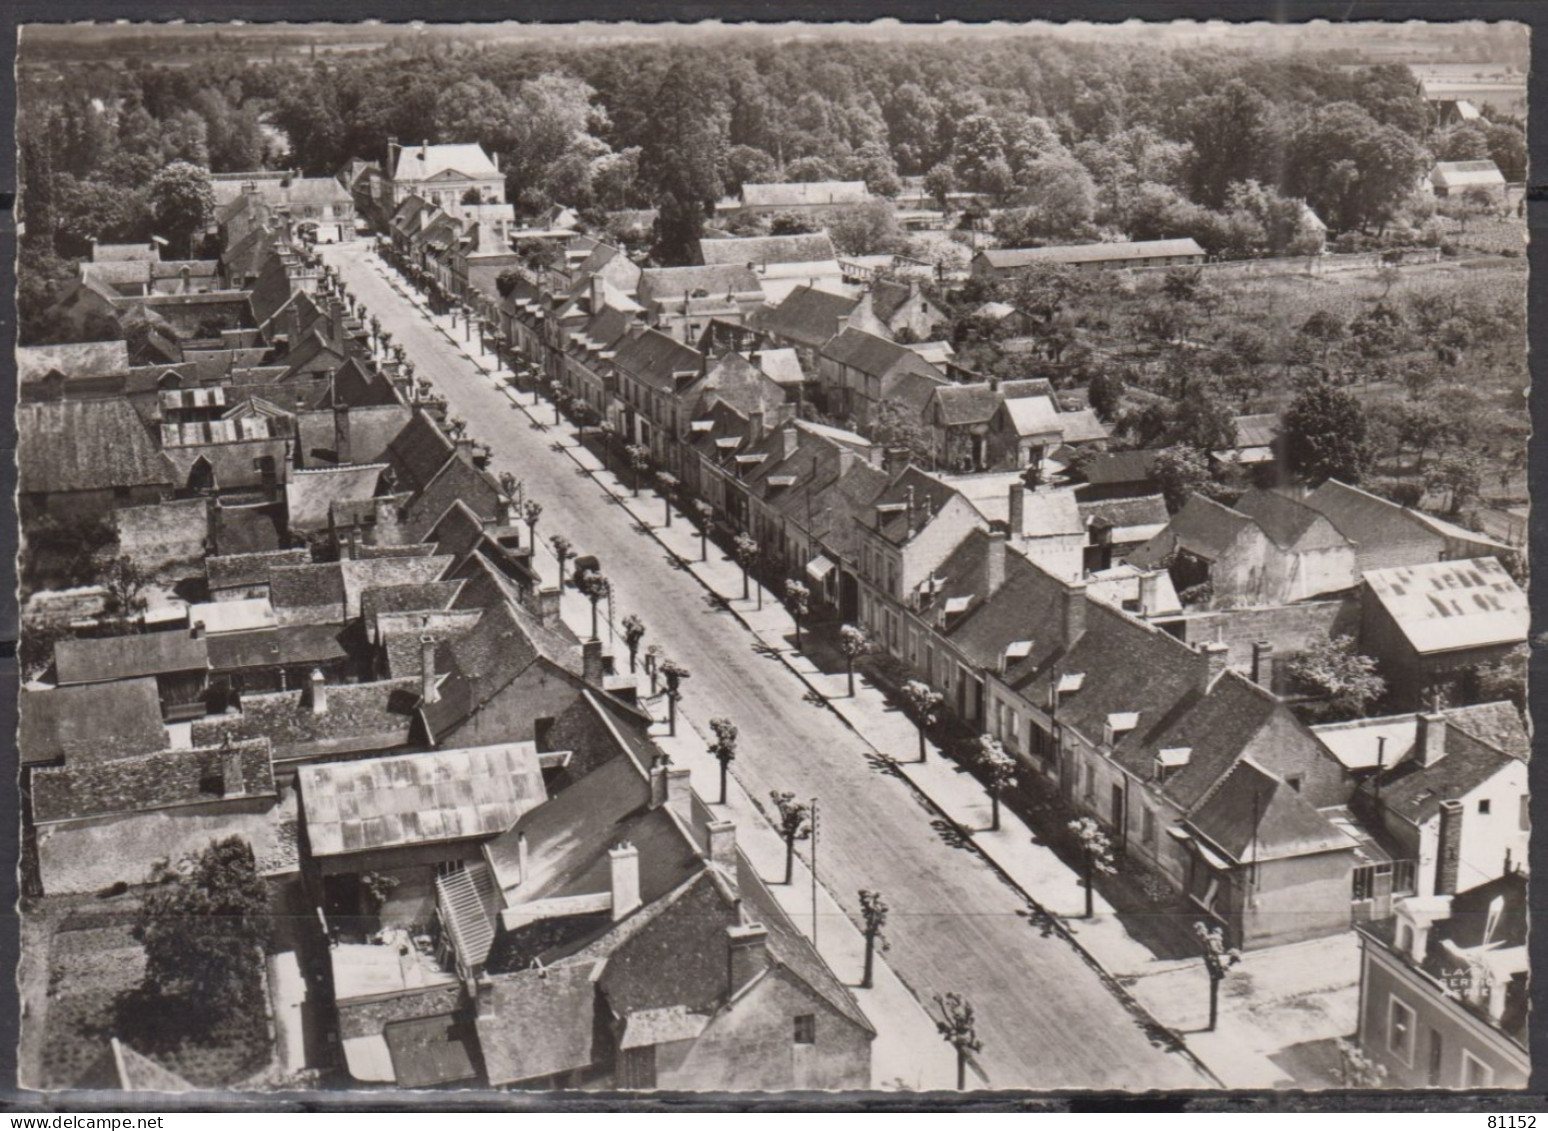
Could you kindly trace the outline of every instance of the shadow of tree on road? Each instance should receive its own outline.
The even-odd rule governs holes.
[[[902,779],[903,775],[896,760],[886,753],[874,750],[869,750],[864,753],[864,758],[872,768],[893,777]]]
[[[943,817],[937,817],[931,820],[931,826],[943,842],[950,847],[958,849],[969,850],[974,847],[970,834],[955,822]]]
[[[803,697],[804,701],[814,706],[824,709],[828,707],[828,702],[825,696],[815,690],[809,690]]]
[[[775,648],[760,640],[755,640],[750,647],[755,654],[767,659],[779,660],[780,656],[780,652]]]

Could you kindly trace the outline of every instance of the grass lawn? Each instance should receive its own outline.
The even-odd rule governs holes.
[[[198,1087],[231,1087],[264,1068],[273,1053],[262,1006],[262,960],[255,948],[250,972],[254,1006],[203,1035],[192,1036],[193,1017],[166,1002],[144,1002],[137,993],[145,970],[144,952],[132,934],[132,910],[66,918],[51,937],[48,969],[49,1001],[43,1033],[42,1087],[114,1087],[109,1041],[114,1035]]]

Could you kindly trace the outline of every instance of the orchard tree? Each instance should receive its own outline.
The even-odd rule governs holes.
[[[852,624],[845,624],[840,628],[839,639],[840,649],[845,658],[849,698],[855,698],[854,680],[854,667],[856,660],[871,651],[872,643],[870,636],[863,628]]]
[[[991,831],[1000,831],[1000,807],[1002,794],[1007,790],[1014,789],[1017,784],[1017,761],[1005,749],[1002,742],[996,737],[986,734],[979,737],[976,757],[992,802]]]
[[[637,655],[639,646],[646,634],[646,627],[641,619],[636,615],[631,613],[622,619],[621,626],[623,635],[629,654],[631,675],[637,671]]]
[[[1329,718],[1344,719],[1362,717],[1370,705],[1386,692],[1385,680],[1378,674],[1376,660],[1357,651],[1354,636],[1337,635],[1327,639],[1317,641],[1289,658],[1286,667],[1287,678],[1304,690],[1325,700],[1323,711]]]
[[[709,747],[709,752],[714,755],[720,767],[720,794],[719,803],[723,805],[727,803],[727,795],[729,766],[737,754],[738,728],[731,720],[721,717],[711,719],[709,725],[715,736],[715,740]]]
[[[1103,369],[1093,374],[1088,386],[1088,401],[1092,409],[1102,421],[1111,422],[1115,420],[1122,405],[1122,398],[1126,387],[1123,377],[1118,373]]]
[[[1358,484],[1364,473],[1368,458],[1366,447],[1366,413],[1359,401],[1349,393],[1319,380],[1305,389],[1293,400],[1284,413],[1280,440],[1288,469],[1308,479],[1318,481],[1333,478],[1349,484]]]
[[[975,1011],[970,1002],[959,994],[952,992],[944,995],[935,994],[935,1003],[941,1015],[936,1020],[938,1034],[955,1049],[957,1069],[957,1088],[962,1091],[966,1086],[966,1072],[970,1056],[982,1050],[982,1043],[976,1033]]]
[[[919,745],[919,762],[926,762],[926,732],[937,720],[943,700],[941,695],[927,684],[917,680],[909,680],[901,691],[905,711],[916,726]]]
[[[931,167],[924,176],[924,190],[936,203],[942,212],[949,212],[950,196],[957,191],[957,177],[951,166],[943,163]]]
[[[148,609],[148,600],[145,594],[150,579],[132,558],[126,555],[116,555],[101,561],[95,569],[105,592],[103,612],[108,616],[123,622],[131,622]]]
[[[1212,481],[1206,454],[1191,445],[1180,444],[1161,450],[1155,458],[1151,474],[1161,488],[1168,511],[1173,514],[1179,512],[1193,494],[1204,489]]]
[[[1081,855],[1085,904],[1084,917],[1090,919],[1094,914],[1094,883],[1096,874],[1113,874],[1116,870],[1111,842],[1098,823],[1091,817],[1080,817],[1069,822],[1068,827],[1075,838]]]
[[[1197,920],[1194,926],[1195,934],[1199,941],[1209,982],[1209,1017],[1207,1030],[1213,1032],[1217,1026],[1219,988],[1231,968],[1239,962],[1241,957],[1238,950],[1227,946],[1224,934],[1220,926]]]
[[[777,812],[776,828],[785,844],[786,851],[784,884],[792,884],[796,841],[809,839],[811,835],[810,807],[805,803],[797,801],[793,793],[786,791],[772,791],[770,795]]]
[[[807,585],[797,579],[788,579],[784,585],[784,594],[786,603],[794,621],[796,650],[800,651],[802,647],[802,622],[809,610],[811,599],[811,592]]]
[[[859,893],[859,897],[863,926],[862,931],[865,942],[865,957],[861,988],[871,988],[873,984],[874,954],[878,949],[885,953],[891,947],[883,932],[888,918],[889,908],[880,893],[862,888]]]

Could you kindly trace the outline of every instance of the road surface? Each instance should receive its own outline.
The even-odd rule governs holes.
[[[511,470],[544,505],[543,528],[548,535],[563,531],[581,552],[598,555],[614,587],[617,616],[634,611],[648,624],[649,639],[693,673],[684,686],[683,712],[699,723],[720,715],[734,720],[742,733],[733,773],[751,796],[765,799],[773,789],[822,799],[820,871],[824,884],[851,917],[858,919],[858,889],[878,889],[890,905],[888,962],[923,1003],[953,990],[965,996],[978,1011],[979,1071],[989,1086],[1004,1088],[1202,1088],[1211,1084],[1184,1054],[1168,1051],[1072,945],[1035,924],[1026,901],[945,826],[908,785],[878,766],[863,742],[831,711],[808,700],[805,685],[776,658],[755,652],[752,637],[586,474],[519,410],[383,279],[378,259],[359,243],[325,247],[325,259],[340,269],[348,287],[404,348],[416,371],[448,399],[450,414],[469,421],[469,435],[493,447],[493,471]]]

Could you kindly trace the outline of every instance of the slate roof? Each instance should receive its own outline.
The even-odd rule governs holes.
[[[285,489],[289,526],[292,531],[310,533],[328,529],[332,504],[339,501],[369,500],[375,497],[379,481],[386,464],[365,464],[326,469],[293,471]]]
[[[1188,826],[1237,863],[1251,863],[1354,848],[1356,843],[1308,803],[1298,792],[1249,759],[1242,759],[1231,769],[1199,807],[1187,819]]]
[[[935,592],[920,603],[922,617],[939,617],[942,610],[966,597],[966,607],[938,622],[937,630],[978,667],[1000,672],[1008,645],[1018,641],[1031,641],[1032,649],[1023,663],[1038,663],[1058,651],[1061,626],[1058,602],[1059,582],[1020,554],[1006,548],[1004,582],[992,595],[985,592],[985,565],[991,538],[986,531],[972,530],[934,572]]]
[[[849,328],[828,341],[821,351],[823,356],[839,364],[871,376],[881,376],[899,368],[907,371],[937,378],[943,377],[938,369],[906,347],[862,330]]]
[[[1099,243],[1077,245],[1011,249],[986,249],[978,253],[994,268],[1001,269],[1021,267],[1039,261],[1074,264],[1192,256],[1202,259],[1206,252],[1191,238],[1146,241]]]
[[[60,493],[130,487],[171,486],[172,474],[142,420],[127,399],[116,397],[106,399],[17,404],[16,409],[19,492]]]
[[[1362,556],[1374,560],[1385,547],[1412,544],[1416,541],[1426,541],[1434,544],[1433,557],[1439,557],[1444,539],[1404,508],[1357,487],[1329,478],[1300,499],[1303,504],[1323,515],[1348,539],[1355,544]]]
[[[388,1023],[381,1031],[389,1050],[396,1085],[403,1088],[423,1088],[474,1080],[479,1076],[475,1064],[477,1037],[473,1021],[462,1014],[441,1014],[430,1017],[417,1018]]]
[[[273,628],[219,635],[209,638],[210,670],[217,672],[232,672],[247,669],[308,664],[328,664],[351,658],[351,651],[345,639],[348,630],[332,624],[316,625],[279,625]]]
[[[163,722],[156,679],[145,677],[46,690],[20,689],[18,706],[19,720],[18,749],[23,766],[55,762],[77,765],[165,750],[170,742]]]
[[[523,813],[547,800],[535,745],[529,741],[474,748],[454,749],[299,767],[297,774],[311,853],[319,857],[497,835],[510,828]]]
[[[327,562],[273,568],[269,576],[269,599],[275,609],[324,609],[328,615],[341,622],[344,617],[345,593],[341,562]]]
[[[1495,557],[1488,557],[1367,571],[1363,576],[1371,598],[1379,602],[1417,653],[1425,654],[1526,641],[1530,618],[1526,595]]]
[[[196,638],[186,629],[109,637],[59,640],[55,646],[55,662],[60,685],[128,679],[159,674],[208,670],[207,639]]]
[[[428,415],[418,411],[387,446],[387,458],[397,474],[397,489],[417,492],[431,480],[456,450],[456,445]]]
[[[1152,495],[1118,499],[1077,502],[1078,511],[1087,527],[1116,529],[1134,527],[1163,526],[1170,520],[1163,497],[1159,495]]]
[[[372,464],[385,462],[390,443],[409,423],[413,412],[406,405],[394,404],[350,408],[348,415],[349,461],[356,464]],[[333,466],[339,464],[337,442],[338,437],[336,414],[329,409],[299,411],[296,415],[299,454],[304,468]],[[319,401],[327,400],[325,394]]]
[[[1033,396],[1004,401],[1003,413],[1013,432],[1019,437],[1062,437],[1061,417],[1051,397]]]
[[[1189,497],[1182,510],[1172,517],[1167,532],[1174,536],[1178,545],[1201,557],[1214,561],[1227,554],[1244,531],[1257,528],[1251,518],[1200,493],[1196,493]]]
[[[595,962],[583,962],[498,976],[491,979],[493,1015],[479,1018],[477,1023],[488,1083],[496,1088],[589,1066],[594,1061],[595,989],[592,980]]]
[[[1234,510],[1252,519],[1270,540],[1283,551],[1307,552],[1348,547],[1350,541],[1315,510],[1284,495],[1271,491],[1254,489],[1246,492],[1235,502]]]
[[[424,540],[454,503],[461,502],[483,518],[492,519],[498,512],[501,492],[490,476],[459,456],[447,460],[442,467],[405,506],[402,527],[404,534],[412,541]]]
[[[613,363],[616,368],[658,390],[674,394],[677,386],[672,374],[679,372],[699,374],[705,358],[696,350],[656,330],[650,329],[636,335],[631,335],[618,341]]]
[[[31,794],[34,820],[40,824],[71,820],[82,820],[216,802],[226,798],[222,785],[228,751],[221,745],[170,750],[90,763],[83,766],[41,767],[32,771]],[[242,758],[245,786],[241,797],[274,796],[275,789],[268,741],[260,739],[233,743]]]
[[[1021,397],[1051,397],[1054,392],[1052,385],[1045,378],[1001,382],[997,385],[986,382],[941,385],[935,389],[933,398],[936,407],[933,416],[935,423],[946,427],[967,426],[988,423],[1003,400]]]
[[[834,260],[837,254],[831,239],[825,232],[762,237],[702,239],[698,242],[700,257],[704,265],[737,265],[799,263]]]
[[[641,303],[670,307],[675,303],[681,303],[685,295],[696,297],[721,298],[728,296],[762,294],[758,275],[744,263],[719,263],[714,265],[647,268],[642,271],[637,289],[637,297]],[[701,297],[694,293],[702,290],[705,294]]]
[[[778,306],[759,311],[753,320],[758,328],[777,338],[810,347],[819,347],[840,332],[842,320],[847,319],[859,304],[859,299],[836,294],[806,285],[796,287]]]
[[[327,687],[327,711],[320,713],[312,711],[309,689],[242,695],[240,713],[212,716],[193,722],[192,733],[194,743],[220,743],[228,735],[237,740],[263,736],[271,740],[276,760],[388,750],[404,746],[410,741],[419,694],[418,679],[331,685]]]
[[[1149,450],[1135,450],[1098,453],[1090,458],[1083,466],[1082,476],[1085,482],[1095,486],[1145,482],[1149,480],[1159,451]]]
[[[457,143],[420,146],[405,144],[399,152],[397,164],[391,178],[398,182],[423,182],[450,172],[471,179],[500,179],[502,175],[479,143]]]
[[[1501,770],[1520,760],[1454,726],[1446,725],[1444,756],[1426,766],[1420,765],[1412,755],[1381,773],[1380,805],[1419,826],[1438,816],[1442,801],[1461,798],[1490,779]],[[1370,792],[1370,784],[1365,784],[1361,791]]]
[[[56,371],[65,377],[100,376],[124,372],[130,368],[127,344],[123,339],[97,342],[64,343],[32,346],[19,346],[14,350],[18,385],[24,385],[41,379]]]
[[[465,584],[462,579],[372,586],[361,593],[361,615],[369,627],[379,615],[403,612],[439,611],[449,609]]]

